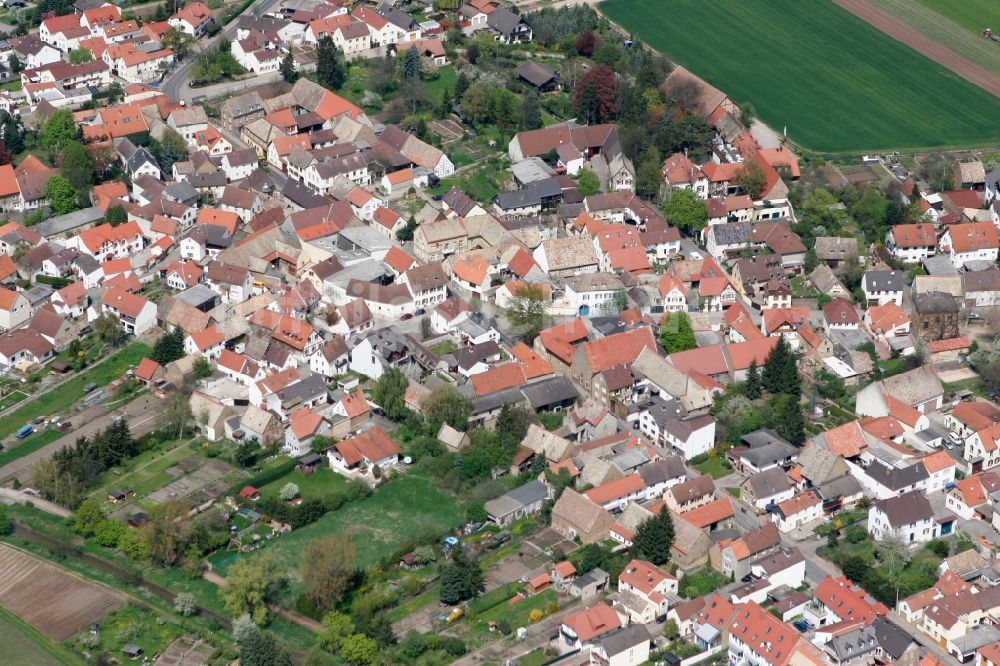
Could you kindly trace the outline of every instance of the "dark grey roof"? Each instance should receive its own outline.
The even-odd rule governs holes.
[[[776,463],[790,457],[795,457],[798,452],[798,448],[785,441],[772,431],[768,430],[759,430],[741,437],[742,441],[750,447],[739,453],[739,456],[758,468]]]
[[[742,245],[750,242],[751,236],[751,223],[728,223],[719,225],[712,225],[709,231],[714,234],[717,245]]]
[[[643,624],[631,624],[596,638],[592,642],[595,647],[602,649],[609,659],[650,641],[649,632]]]
[[[159,169],[158,163],[153,155],[144,147],[139,147],[126,158],[128,161],[128,168],[131,173],[135,173],[144,163],[149,163]]]
[[[914,642],[911,636],[904,630],[890,621],[884,616],[877,616],[870,626],[874,630],[877,641],[884,651],[898,661]]]
[[[508,388],[503,390],[472,398],[472,415],[482,414],[500,409],[504,405],[508,403],[513,404],[521,404],[526,400],[522,392],[517,388]]]
[[[549,491],[547,486],[537,479],[508,492],[506,495],[523,506],[530,506],[549,497]]]
[[[399,27],[405,30],[410,30],[416,27],[416,23],[412,16],[400,10],[395,8],[388,4],[381,4],[376,8],[377,13],[390,22]]]
[[[862,492],[862,488],[859,482],[853,475],[846,474],[820,484],[815,489],[823,500],[832,500],[836,498],[855,495]]]
[[[892,526],[899,527],[927,519],[933,519],[934,511],[926,497],[920,491],[911,491],[900,496],[882,500],[875,504],[875,507],[884,513]]]
[[[299,182],[289,178],[286,183],[281,192],[282,197],[288,201],[304,209],[314,208],[326,206],[330,204],[330,200],[318,195],[303,184]]]
[[[558,74],[545,65],[532,60],[528,60],[523,62],[516,68],[515,72],[518,76],[534,86],[541,87],[558,78]]]
[[[934,291],[930,291],[913,295],[913,304],[916,312],[923,314],[940,313],[957,313],[961,309],[956,298],[951,294],[944,292]]]
[[[761,499],[773,496],[788,490],[792,485],[783,469],[775,467],[752,475],[746,480],[754,490],[754,494],[757,499]]]
[[[580,396],[572,383],[567,377],[560,375],[526,385],[520,388],[521,392],[528,401],[532,409],[538,410],[570,401],[574,401]]]
[[[540,192],[535,188],[530,186],[519,190],[498,193],[493,201],[503,210],[509,210],[532,206],[540,206],[542,201]]]
[[[863,278],[868,291],[902,291],[905,287],[905,274],[901,271],[869,271],[864,274]]]
[[[214,188],[223,187],[227,184],[228,179],[225,173],[221,171],[203,173],[195,173],[186,177],[186,182],[196,189],[206,188]]]
[[[454,186],[443,196],[443,201],[460,216],[465,217],[477,204],[472,198],[459,188]]]
[[[193,202],[199,198],[199,194],[192,184],[186,181],[179,181],[168,185],[164,190],[163,196],[171,200],[183,203]]]
[[[683,459],[677,456],[670,456],[645,465],[638,469],[638,473],[643,480],[647,487],[672,479],[684,477],[687,472]]]
[[[457,349],[451,352],[459,367],[466,369],[473,367],[477,363],[500,353],[500,349],[496,342],[489,340],[482,343],[469,346]]]
[[[1000,291],[1000,269],[993,267],[987,270],[962,273],[963,292],[967,295],[971,292]]]
[[[313,399],[319,396],[328,396],[328,389],[324,378],[320,375],[316,374],[293,384],[277,392],[277,397],[285,404],[292,406],[292,403],[303,402]]]
[[[499,6],[487,16],[487,22],[488,26],[504,35],[508,36],[514,33],[521,21],[520,16],[501,6]]]
[[[921,461],[903,468],[891,467],[879,461],[874,461],[866,470],[868,476],[882,485],[894,491],[913,486],[921,481],[928,479],[929,475],[925,466]]]

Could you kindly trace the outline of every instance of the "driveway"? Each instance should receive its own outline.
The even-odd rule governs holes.
[[[81,413],[73,412],[69,418],[76,428],[57,440],[31,453],[0,468],[0,481],[5,481],[17,476],[23,484],[30,482],[30,471],[35,462],[48,457],[65,446],[73,446],[79,437],[90,437],[112,423],[112,416],[104,406],[98,406]],[[156,429],[157,418],[164,405],[164,401],[146,394],[128,403],[123,409],[129,420],[130,430],[135,438]]]

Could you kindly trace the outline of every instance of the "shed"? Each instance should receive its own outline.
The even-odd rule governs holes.
[[[260,495],[259,490],[251,486],[246,486],[240,491],[239,495],[244,499],[251,501],[257,501]]]
[[[311,453],[299,458],[296,469],[306,476],[311,475],[324,460],[324,456],[316,453]]]
[[[122,653],[130,659],[135,660],[141,657],[143,653],[143,647],[132,644],[125,644],[122,648]]]

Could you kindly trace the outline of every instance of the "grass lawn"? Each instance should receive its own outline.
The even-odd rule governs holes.
[[[84,664],[83,660],[76,656],[62,646],[50,640],[1,606],[0,607],[0,643],[4,650],[4,662],[10,664],[21,664],[35,666],[57,666],[61,664]]]
[[[437,344],[431,347],[431,351],[437,356],[441,356],[454,350],[458,347],[454,342],[450,341],[446,341]]]
[[[513,629],[531,624],[530,615],[533,609],[539,609],[544,615],[546,607],[549,603],[558,601],[558,595],[554,589],[549,588],[535,595],[521,600],[513,604],[506,602],[497,605],[476,617],[474,624],[476,628],[487,630],[490,621],[498,623],[503,620],[507,621]]]
[[[739,487],[726,487],[725,489],[727,493],[736,498],[739,498],[741,495],[741,491]]]
[[[446,87],[453,96],[457,79],[457,73],[452,65],[446,65],[437,68],[438,77],[432,80],[424,81],[424,89],[431,104],[437,106],[440,102]]]
[[[0,438],[6,437],[37,416],[50,416],[67,410],[84,395],[83,387],[89,383],[104,386],[123,375],[129,366],[138,364],[141,359],[152,353],[151,347],[142,343],[134,343],[124,348],[100,364],[87,369],[62,385],[39,396],[31,402],[8,415],[0,418]],[[25,442],[30,442],[33,437],[29,437]],[[10,454],[20,449],[13,448]],[[27,452],[15,456],[16,459]]]
[[[100,632],[101,642],[97,651],[104,651],[110,654],[119,655],[124,644],[134,644],[142,647],[144,654],[150,657],[163,651],[169,644],[183,633],[180,627],[170,622],[158,622],[158,615],[130,605],[105,617],[100,623]]]
[[[696,0],[607,0],[599,6],[608,17],[729,95],[737,103],[751,102],[758,116],[780,132],[785,127],[791,140],[818,151],[851,152],[892,148],[986,145],[1000,141],[1000,100],[891,38],[827,0],[750,0],[725,4],[725,20],[718,21],[718,6]]]
[[[7,91],[18,91],[22,89],[22,83],[19,79],[17,80],[8,82],[0,85],[0,90]]]
[[[334,472],[328,467],[321,467],[309,476],[305,476],[301,472],[294,470],[259,489],[263,497],[273,496],[277,497],[282,487],[289,483],[294,483],[299,487],[301,499],[321,499],[346,493],[348,489],[348,480],[341,475]]]
[[[517,662],[522,666],[541,666],[546,663],[549,659],[546,655],[543,648],[538,648],[533,651],[526,654],[518,658]]]
[[[964,27],[979,36],[984,28],[991,28],[995,31],[1000,30],[1000,5],[994,0],[962,0],[958,3],[954,0],[919,0],[920,3]],[[1000,43],[996,46],[1000,49]]]
[[[679,583],[679,592],[680,596],[691,599],[703,596],[708,593],[719,588],[730,581],[724,576],[707,566],[684,576]]]
[[[46,429],[29,436],[22,440],[16,440],[18,446],[14,447],[8,446],[7,450],[0,453],[0,465],[5,465],[19,459],[36,451],[48,444],[58,439],[62,436],[61,432],[55,429]]]
[[[438,490],[427,480],[410,474],[389,483],[364,500],[346,505],[337,511],[329,513],[314,523],[276,539],[267,549],[275,550],[291,571],[297,570],[306,546],[312,540],[329,534],[350,533],[357,551],[359,568],[367,567],[406,543],[417,539],[436,538],[465,522],[465,508],[453,497]]]
[[[696,469],[703,474],[708,474],[714,479],[723,477],[731,473],[732,467],[728,460],[721,456],[717,455],[709,458],[703,462],[691,465]]]

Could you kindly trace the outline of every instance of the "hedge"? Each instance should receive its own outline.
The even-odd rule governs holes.
[[[235,484],[230,490],[230,494],[238,494],[241,489],[246,486],[250,486],[258,489],[280,478],[294,470],[298,462],[296,459],[290,459],[278,465],[271,469],[263,471],[255,476],[242,482]]]
[[[37,283],[47,284],[59,288],[64,287],[74,282],[74,280],[63,278],[44,275],[38,275],[35,279]]]

